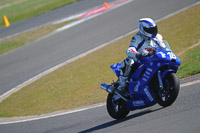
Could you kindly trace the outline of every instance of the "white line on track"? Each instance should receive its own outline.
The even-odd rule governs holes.
[[[84,53],[77,56],[64,62],[53,67],[43,72],[28,80],[14,88],[0,96],[0,102],[4,99],[6,98],[13,93],[25,86],[31,83],[45,75],[65,65],[74,61],[87,55],[91,53],[116,41],[137,31],[139,29],[136,29],[126,34],[108,42],[101,45]],[[62,113],[51,115],[34,118],[30,119],[14,121],[4,122],[0,122],[0,125],[11,124],[23,122],[34,121],[32,120],[37,120],[54,117],[68,114],[82,111],[94,108],[100,107],[105,105],[105,103],[102,104],[96,105],[95,105],[81,109],[70,111],[69,111]],[[200,4],[200,1],[191,5],[179,10],[175,12],[165,16],[155,21],[157,22],[170,17],[183,11],[198,4]],[[181,87],[185,87],[190,85],[200,83],[200,80],[199,80],[192,82],[181,85]],[[134,0],[130,0],[132,1]]]
[[[107,9],[104,11],[99,13],[95,13],[92,15],[87,17],[87,16],[83,18],[82,19],[67,25],[60,28],[56,30],[55,29],[55,34],[56,32],[60,32],[62,31],[70,28],[76,25],[87,21],[100,15],[104,15],[103,14],[113,10],[117,8],[127,4],[134,1],[135,0],[119,0],[115,1],[111,3],[108,4],[111,5],[113,4],[121,1],[122,2],[121,4],[117,4],[112,7],[109,8],[111,9]],[[98,7],[97,9],[93,9],[93,12],[95,12],[95,10],[98,10]],[[83,14],[79,16],[81,16],[86,13],[80,13]],[[78,15],[77,17],[79,17]]]
[[[44,26],[52,24],[56,24],[71,20],[75,19],[81,16],[87,12],[94,9],[100,7],[98,6],[95,7],[90,9],[78,14],[70,16],[69,17],[58,20],[51,22],[46,23],[32,28],[25,30],[21,32],[16,33],[12,35],[1,38],[0,37],[0,41],[16,36],[27,32],[32,30],[37,29]],[[112,10],[119,7],[129,3],[135,0],[124,0],[125,2],[119,5],[117,5],[111,9],[108,10],[108,11],[101,13],[97,15],[94,15],[86,18],[82,18],[85,20],[83,21],[86,21],[93,18],[93,17],[97,17],[97,16]],[[65,26],[63,26],[63,31],[64,30],[72,27],[83,22],[81,22],[82,20],[77,21],[79,22],[74,22],[74,24],[72,24],[71,27],[67,26],[65,27],[67,28],[64,28]],[[108,4],[112,4],[119,1],[123,1],[121,0],[118,0],[114,1]],[[77,23],[76,25],[75,23],[76,23]],[[62,31],[61,29],[60,31]]]
[[[38,117],[38,116],[34,118],[25,119],[19,120],[15,120],[13,121],[14,120],[9,121],[9,120],[4,122],[0,122],[0,125],[10,124],[19,123],[33,121],[42,119],[51,118],[53,117],[65,115],[78,112],[87,110],[95,108],[101,107],[105,105],[105,103],[101,103],[103,104],[97,104],[89,106],[84,108],[73,110],[68,111],[60,113],[48,115],[49,114],[41,116]]]

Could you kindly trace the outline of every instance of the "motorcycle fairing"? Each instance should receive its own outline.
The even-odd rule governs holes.
[[[162,51],[158,49],[157,53],[151,58],[147,57],[143,58],[140,60],[138,60],[138,63],[139,67],[135,73],[131,76],[130,80],[129,89],[129,93],[132,98],[131,100],[127,101],[126,106],[128,111],[129,110],[139,109],[141,108],[154,105],[156,102],[153,95],[151,91],[153,89],[149,88],[150,84],[150,82],[159,69],[164,68],[165,68],[161,73],[161,78],[163,79],[167,73],[172,72],[176,72],[178,68],[178,67],[181,63],[179,59],[170,51]],[[137,92],[135,92],[135,87],[139,82],[139,86],[137,90],[137,86],[136,88]],[[161,59],[162,57],[162,61]]]
[[[129,93],[132,98],[129,102],[128,100],[126,105],[127,109],[128,110],[139,109],[145,107],[154,105],[156,102],[153,95],[152,94],[148,85],[148,84],[152,78],[151,76],[155,74],[154,73],[158,70],[154,70],[150,67],[147,67],[147,69],[145,65],[143,65],[138,68],[138,69],[131,77],[129,87]],[[138,89],[135,90],[135,86],[138,85],[139,83]]]
[[[172,72],[176,72],[181,63],[178,57],[176,57],[174,53],[172,51],[168,50],[169,51],[164,51],[158,48],[154,48],[158,50],[157,51],[153,57],[145,57],[138,60],[138,69],[132,75],[130,79],[129,90],[129,92],[131,99],[126,102],[126,106],[127,110],[131,110],[138,109],[154,105],[156,102],[153,95],[151,90],[152,90],[153,85],[150,85],[150,82],[159,69],[160,71],[161,69],[161,78],[163,79],[167,73]],[[117,63],[110,66],[111,68],[117,76],[118,78],[120,75],[120,71],[121,63]],[[134,87],[137,86],[138,84],[138,87]]]
[[[110,66],[110,68],[111,68],[118,78],[119,78],[120,74],[120,71],[121,63],[117,63]]]

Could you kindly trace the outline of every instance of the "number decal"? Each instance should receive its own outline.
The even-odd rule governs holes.
[[[166,58],[166,57],[165,53],[161,52],[158,52],[158,54],[159,54],[163,57],[161,58]]]
[[[176,55],[174,53],[170,52],[168,52],[167,55],[169,55],[170,59],[176,59]]]

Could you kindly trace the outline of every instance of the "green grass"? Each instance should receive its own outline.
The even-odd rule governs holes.
[[[5,53],[11,50],[21,46],[24,45],[24,42],[4,42],[0,44],[0,55]]]
[[[183,77],[199,73],[200,71],[200,46],[199,46],[195,48],[190,50],[182,57],[181,56],[182,64],[179,69],[178,73],[179,77]]]
[[[0,103],[0,116],[3,117],[22,116],[43,114],[61,110],[73,109],[75,108],[105,101],[107,94],[106,92],[100,89],[100,83],[105,82],[109,83],[116,79],[114,74],[108,66],[117,62],[121,62],[126,56],[125,52],[130,42],[132,35],[130,35],[111,44],[106,46],[102,49],[98,50],[59,69],[43,77],[31,84],[23,88],[6,99]],[[169,18],[158,23],[159,31],[164,37],[165,39],[169,41],[171,47],[176,54],[178,54],[199,41],[200,33],[200,18],[199,14],[200,10],[200,4],[187,10]],[[178,73],[181,77],[200,72],[200,62],[199,58],[200,54],[198,45],[198,47],[191,49],[183,54],[180,58],[181,58],[182,64]],[[112,49],[112,52],[109,50]]]
[[[37,39],[50,33],[56,29],[65,25],[74,21],[78,20],[79,19],[75,19],[73,20],[69,20],[71,21],[63,22],[58,24],[50,25],[52,24],[33,30],[29,31],[19,35],[6,39],[2,41],[0,41],[0,55],[1,55],[15,49],[19,47],[27,44],[35,40],[37,40]]]
[[[3,17],[3,15],[5,15],[7,16],[10,23],[12,24],[38,15],[54,9],[65,5],[68,4],[78,1],[79,0],[1,0],[0,3],[0,17],[3,19],[0,19],[0,27],[4,26]]]

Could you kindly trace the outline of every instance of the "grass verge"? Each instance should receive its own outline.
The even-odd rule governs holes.
[[[0,17],[4,18],[3,17],[3,15],[7,15],[8,18],[11,24],[30,18],[49,11],[62,6],[78,1],[79,0],[1,0],[0,3]],[[1,28],[4,24],[3,19],[0,19],[0,26]]]
[[[132,35],[130,35],[105,47],[94,52],[55,71],[45,76],[31,84],[23,88],[19,91],[13,94],[9,97],[0,103],[0,117],[24,116],[31,115],[36,115],[41,114],[48,113],[60,110],[65,110],[101,102],[104,102],[107,95],[105,91],[99,89],[100,82],[106,82],[110,83],[112,79],[116,79],[114,74],[109,67],[112,63],[121,62],[126,56],[125,51],[129,45]],[[198,13],[200,12],[200,4],[169,18],[162,21],[158,23],[159,31],[171,45],[170,45],[174,52],[177,54],[191,46],[199,41],[200,32],[200,17]],[[197,47],[186,52],[180,57],[182,62],[182,66],[178,72],[179,76],[184,77],[191,74],[200,73],[200,57],[199,49],[200,51],[200,46]],[[112,49],[112,52],[109,51]]]
[[[48,25],[44,26],[45,27],[38,28],[34,30],[29,31],[24,33],[7,39],[0,41],[0,55],[1,55],[12,50],[29,43],[33,41],[38,39],[39,38],[48,34],[56,29],[65,25],[74,21],[78,20],[79,19],[75,19],[65,22],[63,22],[58,24],[50,25],[52,24]]]

